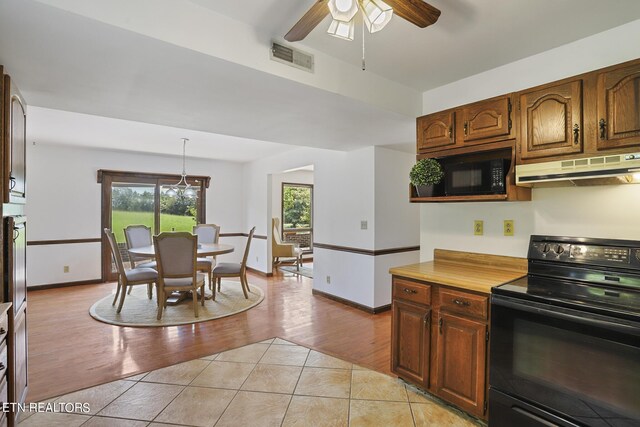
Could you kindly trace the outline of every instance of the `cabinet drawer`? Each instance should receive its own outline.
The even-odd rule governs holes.
[[[403,279],[394,278],[393,283],[393,299],[401,299],[415,302],[420,304],[429,305],[431,304],[431,285],[422,284]]]
[[[446,289],[440,288],[438,298],[440,307],[443,310],[481,319],[487,319],[488,315],[488,297]]]

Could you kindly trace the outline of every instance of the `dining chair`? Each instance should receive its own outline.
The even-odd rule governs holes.
[[[205,275],[196,270],[197,250],[197,236],[187,232],[163,232],[153,238],[158,268],[158,309],[157,320],[161,319],[163,310],[166,306],[167,292],[176,291],[191,291],[193,300],[194,313],[196,318],[198,317],[198,288],[200,288],[202,304],[204,307],[205,295]]]
[[[129,249],[153,245],[151,228],[144,225],[130,225],[124,228],[125,239],[128,250]],[[132,268],[138,267],[155,268],[156,261],[149,261],[149,258],[143,256],[130,254],[129,257]],[[139,261],[145,261],[140,263]]]
[[[120,313],[124,303],[127,286],[130,290],[134,285],[147,284],[147,294],[149,299],[152,299],[152,294],[153,284],[158,282],[158,273],[155,269],[144,267],[138,267],[128,270],[125,269],[123,261],[113,233],[110,229],[105,228],[104,232],[107,238],[112,255],[115,262],[118,275],[118,281],[116,293],[112,304],[114,306],[120,294],[120,300],[116,312]]]
[[[193,234],[197,235],[199,244],[203,243],[208,244],[217,243],[219,242],[220,226],[213,224],[199,224],[194,226],[193,227]],[[199,257],[197,260],[197,270],[207,274],[209,281],[209,288],[212,289],[212,271],[216,263],[216,256],[212,256],[211,258],[205,257]]]
[[[215,300],[215,281],[217,280],[218,291],[220,291],[221,282],[221,278],[226,277],[239,277],[244,295],[248,300],[248,294],[249,288],[246,273],[247,266],[246,268],[251,243],[256,227],[254,226],[250,231],[248,237],[242,261],[241,263],[219,263],[214,267],[213,272],[214,285],[212,290],[213,294],[213,300]]]
[[[280,236],[280,218],[272,218],[272,267],[275,268],[280,264],[289,263],[295,264],[299,272],[302,261],[303,250],[295,243],[282,243]],[[290,262],[281,258],[288,258],[292,260]]]

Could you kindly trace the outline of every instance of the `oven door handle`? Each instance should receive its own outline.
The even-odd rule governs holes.
[[[491,304],[501,306],[512,309],[541,315],[603,329],[628,334],[635,336],[640,336],[640,323],[635,322],[592,313],[588,313],[566,308],[555,306],[551,310],[549,305],[530,301],[523,302],[520,300],[503,296],[492,295]]]

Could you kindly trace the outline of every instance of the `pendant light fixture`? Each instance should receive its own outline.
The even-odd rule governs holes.
[[[183,152],[182,156],[183,164],[181,179],[175,184],[170,186],[170,188],[164,193],[170,197],[174,197],[181,196],[191,198],[197,198],[197,193],[193,187],[187,182],[186,165],[186,144],[189,139],[187,138],[181,138],[183,142]]]

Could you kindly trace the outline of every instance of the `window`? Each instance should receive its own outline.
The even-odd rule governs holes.
[[[180,180],[180,175],[156,174],[98,170],[98,182],[102,184],[102,229],[107,228],[113,230],[124,261],[128,260],[123,229],[128,225],[141,224],[150,227],[154,235],[164,231],[186,231],[191,232],[194,225],[205,222],[205,207],[206,191],[211,177],[199,176],[190,176],[187,181],[196,188],[198,198],[190,198],[182,196],[171,197],[165,194],[167,188]],[[112,264],[108,245],[103,244],[103,280],[115,280],[115,270]]]
[[[308,184],[286,183],[282,183],[282,241],[287,242],[298,243],[301,248],[310,250],[312,246],[313,216],[313,186]]]

